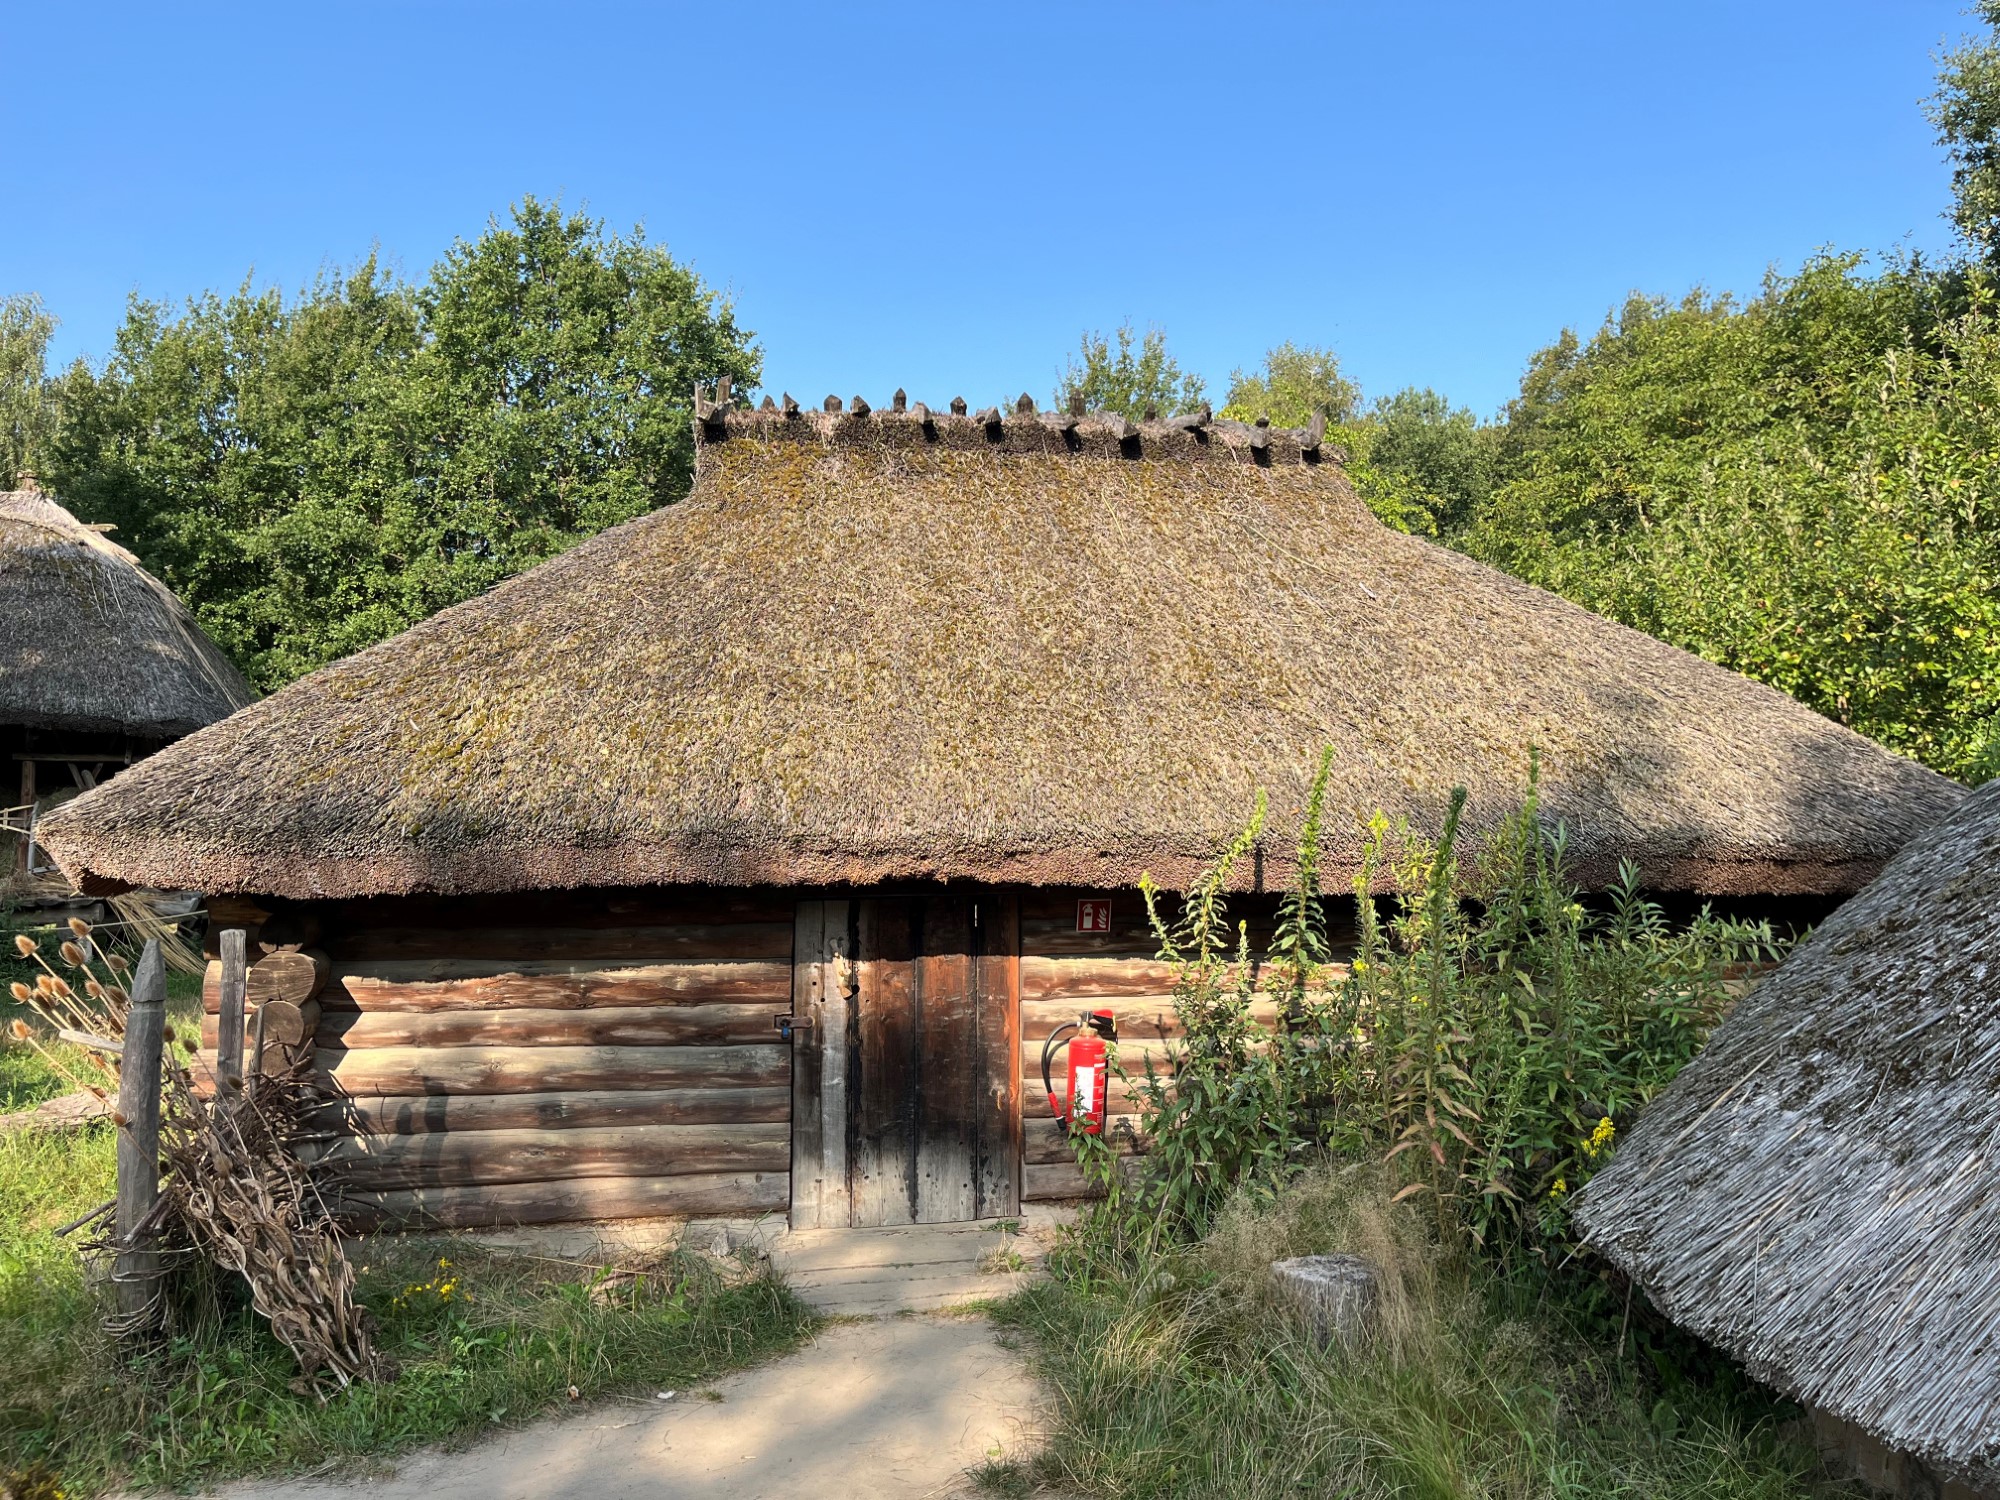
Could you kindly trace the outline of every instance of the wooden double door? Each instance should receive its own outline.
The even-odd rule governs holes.
[[[1014,1214],[1018,1209],[1021,1150],[1018,1003],[1019,919],[1015,897],[987,889],[802,902],[798,907],[794,964],[793,1088],[792,1225],[800,1228],[950,1222]]]

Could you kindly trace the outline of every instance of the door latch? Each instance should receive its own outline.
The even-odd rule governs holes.
[[[790,1014],[774,1015],[774,1027],[781,1040],[790,1041],[795,1030],[812,1028],[815,1022],[809,1017],[803,1017]]]

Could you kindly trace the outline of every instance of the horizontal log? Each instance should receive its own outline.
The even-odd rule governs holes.
[[[1060,1200],[1100,1196],[1086,1181],[1080,1168],[1073,1160],[1069,1162],[1023,1166],[1021,1199],[1025,1202]],[[1144,1159],[1139,1157],[1120,1158],[1121,1169],[1129,1178],[1136,1175]]]
[[[393,1012],[333,1013],[322,1018],[318,1034],[320,1046],[349,1049],[403,1046],[446,1048],[472,1046],[667,1046],[769,1042],[778,1039],[773,1023],[781,1008],[774,1004],[748,1005],[719,1004],[582,1010],[531,1008],[435,1012]]]
[[[1066,1129],[1046,1113],[1032,1114],[1024,1121],[1023,1151],[1025,1163],[1032,1165],[1074,1162],[1075,1158]],[[1106,1134],[1120,1155],[1139,1152],[1138,1117],[1126,1114],[1108,1115]]]
[[[789,1166],[790,1128],[784,1123],[626,1126],[613,1128],[521,1129],[346,1138],[306,1151],[305,1157],[336,1191],[458,1186],[611,1177],[662,1177],[742,1171],[784,1172]]]
[[[343,962],[436,958],[647,960],[791,960],[793,925],[790,919],[781,922],[699,923],[602,928],[529,925],[502,928],[384,927],[343,933],[336,949]]]
[[[304,948],[294,951],[281,951],[266,955],[250,966],[246,978],[246,999],[252,1006],[271,1001],[284,1001],[301,1004],[317,995],[328,977],[330,964],[326,954],[318,949]]]
[[[248,967],[245,978],[245,1001],[253,1007],[275,999],[299,1005],[317,996],[325,985],[331,966],[326,954],[316,948],[270,953]],[[210,961],[205,968],[202,992],[205,1011],[213,1015],[219,1011],[222,964],[219,959]]]
[[[1143,1074],[1147,1058],[1151,1060],[1157,1070],[1169,1066],[1168,1041],[1160,1038],[1122,1037],[1116,1047],[1116,1060],[1129,1074]],[[1030,1041],[1024,1037],[1020,1050],[1024,1078],[1033,1078],[1039,1085],[1043,1042],[1039,1040]],[[1064,1066],[1064,1048],[1059,1044],[1054,1059],[1055,1066]],[[1061,1077],[1052,1069],[1052,1076]]]
[[[790,891],[770,888],[643,887],[618,890],[532,891],[466,896],[419,895],[360,898],[315,905],[329,932],[350,933],[387,928],[520,928],[547,924],[575,928],[616,928],[670,924],[722,924],[792,921],[796,898]]]
[[[1152,959],[1105,957],[1051,957],[1025,951],[1020,961],[1020,993],[1023,1001],[1083,997],[1166,997],[1172,995],[1179,972],[1177,966]]]
[[[323,932],[323,923],[317,911],[301,908],[282,908],[265,920],[258,931],[256,946],[266,954],[299,950],[319,943]]]
[[[774,1086],[789,1083],[790,1047],[775,1043],[762,1045],[665,1047],[511,1047],[319,1049],[314,1066],[341,1093],[357,1096],[530,1093],[593,1090]]]
[[[267,1045],[296,1046],[312,1037],[321,1025],[321,1008],[318,1001],[308,1001],[303,1006],[281,1001],[269,1001],[257,1007],[246,1019],[246,1035],[254,1040],[258,1015],[264,1018],[264,1040]],[[219,1017],[205,1012],[201,1019],[200,1033],[202,1048],[212,1051],[216,1047],[220,1030]]]
[[[1115,1076],[1107,1080],[1107,1106],[1110,1113],[1116,1115],[1137,1113],[1143,1098],[1143,1068],[1138,1068],[1134,1083],[1129,1085]],[[1032,1076],[1024,1075],[1021,1087],[1024,1112],[1029,1116],[1048,1114],[1047,1096],[1037,1066]],[[1057,1093],[1063,1092],[1067,1084],[1063,1071],[1056,1070],[1052,1074]]]
[[[790,962],[674,963],[637,967],[579,969],[571,960],[511,965],[503,961],[442,960],[340,965],[323,1002],[329,1007],[369,1012],[533,1008],[558,1009],[713,1003],[791,1003],[792,970]]]
[[[1040,1044],[1061,1024],[1077,1022],[1081,1014],[1107,1008],[1114,1013],[1121,1042],[1138,1042],[1178,1036],[1178,1025],[1171,1001],[1159,998],[1113,997],[1076,997],[1068,1000],[1022,1001],[1020,1026],[1022,1039]],[[1265,1027],[1275,1026],[1281,1009],[1276,1001],[1264,997],[1254,1000],[1250,1008],[1250,1019]]]
[[[484,1187],[409,1189],[346,1193],[335,1202],[337,1215],[353,1229],[393,1226],[467,1228],[681,1215],[747,1217],[784,1211],[789,1205],[789,1173],[742,1172],[701,1176],[669,1176],[654,1178],[597,1178],[539,1183],[501,1184]]]
[[[781,1087],[725,1088],[471,1095],[388,1096],[340,1100],[316,1108],[306,1117],[311,1128],[366,1134],[423,1134],[432,1132],[664,1124],[765,1123],[790,1119],[790,1089]]]

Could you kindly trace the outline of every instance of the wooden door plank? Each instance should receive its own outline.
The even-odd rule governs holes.
[[[978,898],[979,921],[975,933],[977,968],[975,980],[978,1020],[975,1048],[977,1059],[977,1148],[973,1163],[974,1217],[1012,1216],[1019,1208],[1019,1170],[1023,1155],[1020,1073],[1014,1061],[1020,1047],[1020,926],[1018,897],[1012,893],[988,892]]]
[[[851,1053],[851,902],[813,901],[798,904],[793,1013],[813,1023],[794,1032],[794,1134],[791,1224],[795,1227],[845,1227],[850,1219],[847,1115]]]
[[[915,973],[915,1012],[919,1038],[916,1084],[915,1221],[922,1223],[959,1222],[980,1217],[976,1178],[979,1151],[981,1076],[979,1005],[975,984],[971,897],[947,893],[922,900]]]
[[[914,1005],[914,900],[907,897],[879,897],[858,903],[857,1004],[858,1067],[851,1068],[848,1147],[852,1223],[860,1227],[915,1222],[915,1072],[918,1038]]]
[[[790,1223],[793,1228],[820,1227],[824,1184],[825,1146],[822,1125],[824,1042],[817,1025],[794,1034],[792,1080],[792,1153],[790,1173]],[[802,901],[796,904],[790,998],[792,1015],[820,1020],[817,988],[824,936],[826,902]]]

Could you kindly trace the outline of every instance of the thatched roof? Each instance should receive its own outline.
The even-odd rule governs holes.
[[[1584,878],[1604,879],[1630,858],[1653,886],[1714,892],[1840,892],[1860,887],[1912,834],[1956,802],[1959,788],[1758,685],[1374,520],[1316,436],[1198,419],[1133,427],[1118,418],[936,414],[707,412],[692,497],[615,529],[390,641],[317,672],[49,819],[43,839],[74,875],[293,896],[666,883],[840,883],[923,877],[1122,886],[1148,870],[1169,885],[1198,869],[1268,787],[1276,814],[1264,878],[1283,879],[1292,824],[1322,746],[1335,745],[1333,879],[1358,851],[1357,824],[1376,807],[1434,823],[1454,784],[1469,784],[1475,831],[1519,803],[1532,745],[1545,754],[1548,809],[1569,824]]]
[[[2000,782],[1990,783],[1911,845],[1866,892],[1847,904],[1753,991],[1640,1121],[1579,1199],[1579,1218],[1593,1244],[1630,1274],[1674,1320],[1737,1355],[1760,1377],[1865,1428],[1890,1446],[1960,1470],[1983,1462],[2000,1483]]]
[[[166,587],[139,567],[135,557],[34,489],[0,493],[0,724],[55,731],[122,734],[144,739],[172,739],[214,722],[253,701],[255,692]]]

